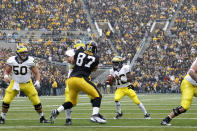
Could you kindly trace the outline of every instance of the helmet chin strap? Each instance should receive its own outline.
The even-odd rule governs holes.
[[[19,61],[23,62],[24,61],[27,59],[27,55],[26,58],[23,59],[21,55],[18,53],[17,54],[17,55],[19,59]]]

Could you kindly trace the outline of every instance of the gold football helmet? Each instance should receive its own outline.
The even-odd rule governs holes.
[[[20,59],[24,60],[27,59],[28,55],[27,52],[28,54],[28,49],[24,46],[18,46],[16,50],[16,53]]]
[[[85,44],[84,43],[83,44],[81,40],[76,40],[74,43],[73,48],[77,50],[78,49],[81,47],[85,48]]]
[[[116,70],[122,68],[122,57],[118,56],[114,56],[116,57],[113,57],[112,62],[114,70]]]

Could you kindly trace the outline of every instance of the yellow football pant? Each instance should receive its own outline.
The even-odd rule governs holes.
[[[134,90],[129,88],[130,87],[125,87],[123,88],[117,88],[115,92],[114,99],[114,101],[120,101],[120,99],[127,95],[128,96],[129,96],[131,100],[133,100],[134,103],[138,105],[139,103],[140,105],[140,101],[137,96]]]
[[[188,110],[190,107],[192,102],[193,96],[197,96],[197,86],[192,85],[190,82],[185,79],[184,79],[181,84],[181,91],[182,95],[181,102],[181,106],[186,110]]]
[[[24,92],[32,103],[34,105],[36,105],[40,103],[40,99],[39,99],[37,91],[34,86],[32,82],[32,80],[31,80],[27,83],[25,83],[19,84],[20,90]],[[11,80],[11,81],[7,89],[6,90],[5,96],[3,100],[4,103],[10,104],[11,102],[14,98],[19,92],[16,90],[14,90],[12,89],[14,84],[14,80]]]
[[[67,79],[67,87],[69,88],[65,90],[68,90],[64,92],[68,93],[66,95],[66,102],[71,102],[73,105],[74,107],[78,102],[78,95],[80,91],[82,91],[87,94],[92,98],[90,99],[94,99],[98,97],[101,97],[101,95],[99,91],[97,90],[96,85],[87,78],[88,79],[81,77],[69,77],[71,78]]]

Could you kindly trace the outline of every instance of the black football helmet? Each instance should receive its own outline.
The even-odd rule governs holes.
[[[97,53],[97,43],[94,41],[90,41],[90,42],[86,44],[86,50],[87,50],[93,53]]]

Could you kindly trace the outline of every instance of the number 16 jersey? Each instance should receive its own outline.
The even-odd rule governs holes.
[[[12,67],[11,76],[12,74],[12,79],[17,82],[20,83],[24,83],[28,82],[31,78],[31,70],[30,68],[34,66],[35,66],[34,59],[33,57],[29,56],[28,55],[28,59],[24,61],[21,64],[18,60],[17,56],[13,56],[11,57],[7,60],[6,64],[10,65]]]

